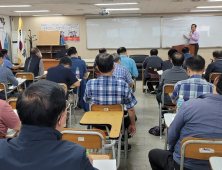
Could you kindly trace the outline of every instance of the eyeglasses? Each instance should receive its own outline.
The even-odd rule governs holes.
[[[69,109],[70,105],[70,104],[66,99],[66,110]],[[61,114],[58,120],[58,122],[59,122],[61,118],[65,113],[65,112],[62,114]]]

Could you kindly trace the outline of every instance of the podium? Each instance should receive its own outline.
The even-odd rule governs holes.
[[[173,46],[172,49],[176,49],[178,52],[182,52],[182,50],[184,47],[188,47],[190,52],[190,54],[195,55],[195,46],[193,45],[185,44],[183,45]]]

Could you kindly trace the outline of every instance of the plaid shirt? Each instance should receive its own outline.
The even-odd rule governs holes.
[[[114,76],[104,76],[100,75],[98,79],[92,79],[87,82],[86,87],[85,93],[83,98],[85,102],[100,105],[108,105],[121,104],[125,104],[126,108],[129,109],[133,107],[137,104],[137,102],[134,95],[132,91],[127,83],[121,80],[117,80]]]
[[[122,66],[116,63],[115,64],[115,68],[113,74],[113,76],[117,78],[118,80],[122,80],[129,84],[132,83],[132,79],[130,74],[128,70],[125,66]]]
[[[193,98],[197,98],[203,94],[212,93],[214,88],[213,84],[209,83],[199,75],[194,75],[189,78],[190,79],[180,81],[175,85],[174,90],[171,96],[171,100],[172,99],[177,101],[178,100],[180,95],[182,95],[184,100],[185,101],[186,101]]]

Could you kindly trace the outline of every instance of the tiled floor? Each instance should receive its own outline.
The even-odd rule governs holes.
[[[132,148],[130,152],[129,151],[128,162],[128,170],[151,170],[151,169],[148,158],[148,152],[152,149],[156,148],[160,148],[163,149],[164,145],[165,138],[161,139],[159,138],[161,137],[154,136],[148,133],[148,130],[153,127],[158,125],[159,119],[158,105],[156,101],[156,95],[152,94],[148,94],[147,98],[143,92],[142,94],[141,85],[142,87],[141,81],[137,81],[137,88],[135,94],[138,103],[135,108],[138,120],[136,123],[137,133],[132,137],[134,138],[129,139],[129,144],[131,144]],[[84,111],[82,110],[76,109],[77,118],[78,123],[84,113]],[[82,126],[77,123],[77,125],[72,124],[72,128],[85,129],[86,129],[86,126]],[[122,155],[121,164],[119,170],[123,170],[124,165],[123,152]],[[71,121],[74,122],[74,120]]]

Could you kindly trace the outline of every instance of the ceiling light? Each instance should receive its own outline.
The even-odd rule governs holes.
[[[198,8],[222,8],[222,6],[197,6],[199,7],[195,7]]]
[[[44,14],[42,15],[32,15],[35,16],[61,16],[63,14]]]
[[[15,11],[13,12],[20,13],[25,13],[38,12],[51,12],[48,10],[35,10],[31,11]]]
[[[130,5],[139,4],[137,2],[134,2],[130,3],[114,3],[100,4],[96,4],[94,5],[100,6],[113,5]]]
[[[217,2],[222,1],[222,0],[208,0],[208,2]]]
[[[190,10],[190,12],[213,12],[222,11],[222,10]]]
[[[105,9],[109,11],[114,11],[127,10],[140,10],[140,8],[121,8],[117,9]]]
[[[0,7],[31,7],[31,5],[0,5]]]

